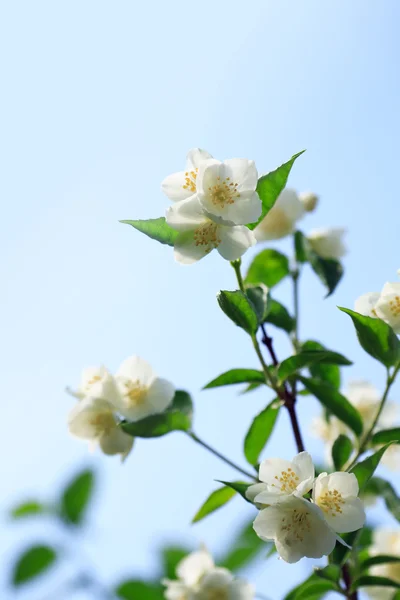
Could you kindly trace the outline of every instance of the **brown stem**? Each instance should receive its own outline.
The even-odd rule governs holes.
[[[358,594],[356,590],[352,592],[350,591],[351,589],[351,577],[350,570],[347,562],[342,567],[342,575],[346,590],[346,597],[350,600],[358,600]]]

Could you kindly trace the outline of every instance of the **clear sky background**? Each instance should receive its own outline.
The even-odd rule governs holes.
[[[215,297],[218,290],[235,288],[233,269],[216,254],[186,269],[174,263],[171,250],[118,223],[119,219],[158,217],[169,206],[159,187],[165,175],[183,168],[186,150],[199,145],[219,158],[246,157],[255,159],[260,172],[271,170],[303,148],[308,148],[293,169],[289,184],[300,190],[312,189],[321,195],[320,209],[301,224],[304,230],[323,225],[347,227],[349,253],[345,260],[346,276],[333,298],[323,301],[324,289],[308,270],[301,285],[301,337],[317,338],[357,362],[345,372],[346,378],[368,378],[381,387],[385,373],[358,346],[349,320],[335,305],[352,306],[356,296],[380,288],[386,280],[395,280],[400,263],[399,240],[398,142],[400,135],[399,38],[400,5],[396,0],[278,1],[204,0],[200,3],[83,0],[0,2],[1,110],[0,114],[1,284],[2,417],[0,421],[0,506],[3,516],[12,503],[31,495],[51,496],[78,467],[88,464],[98,467],[101,483],[85,546],[105,582],[133,573],[152,575],[156,565],[155,549],[161,540],[178,539],[196,545],[202,540],[216,553],[251,512],[240,498],[195,527],[188,523],[218,479],[234,479],[236,474],[179,433],[153,441],[139,440],[126,463],[87,453],[86,445],[68,437],[65,418],[74,401],[63,390],[78,383],[82,366],[103,363],[113,370],[129,355],[137,353],[149,360],[160,374],[194,394],[196,432],[243,465],[242,440],[252,418],[266,403],[265,391],[239,397],[235,389],[199,392],[205,383],[228,368],[257,366],[245,334],[231,325],[218,308]],[[273,559],[248,572],[260,591],[276,600],[307,572],[305,561],[293,566]],[[11,559],[28,540],[53,538],[50,527],[11,526],[4,515],[0,534],[1,580],[4,586]],[[296,452],[285,414],[281,414],[280,433],[273,438],[267,453],[289,458]],[[306,397],[299,404],[304,431],[319,405]],[[320,442],[307,438],[307,447],[318,457],[322,455]],[[289,285],[280,285],[280,300],[290,303]],[[278,334],[277,349],[282,358],[290,349]]]

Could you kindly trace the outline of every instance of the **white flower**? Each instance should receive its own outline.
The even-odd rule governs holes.
[[[262,484],[255,484],[249,487],[247,493],[249,498],[253,496],[253,492],[258,491],[258,494],[254,496],[254,502],[261,504],[268,505],[278,502],[284,497],[290,495],[302,496],[308,492],[312,487],[314,480],[315,472],[313,463],[310,454],[306,452],[301,452],[294,457],[292,461],[275,458],[265,460],[260,464],[259,473],[259,478]]]
[[[387,282],[380,293],[376,292],[370,292],[359,297],[355,303],[355,310],[364,315],[381,319],[391,326],[396,334],[400,334],[400,283],[396,282]]]
[[[335,532],[342,533],[355,531],[363,527],[365,520],[365,513],[363,505],[361,501],[358,497],[359,488],[357,480],[354,474],[345,472],[337,472],[331,474],[323,473],[319,475],[314,484],[312,497],[315,504],[320,507],[324,514],[326,520],[330,526]]]
[[[201,163],[197,178],[197,195],[201,205],[207,214],[222,219],[229,225],[244,225],[258,221],[262,211],[262,203],[256,191],[258,176],[257,170],[253,161],[245,159],[232,159],[222,162],[212,159]]]
[[[255,588],[249,583],[242,579],[235,578],[230,571],[224,568],[220,568],[216,567],[205,574],[200,581],[198,588],[193,595],[193,600],[253,600],[255,593]]]
[[[82,400],[72,409],[69,415],[68,422],[69,430],[71,434],[77,437],[91,442],[95,445],[99,445],[101,449],[105,454],[110,455],[121,454],[124,459],[129,453],[133,444],[133,438],[122,431],[118,424],[119,422],[114,412],[114,407],[108,402],[102,399],[89,397]]]
[[[304,557],[317,558],[330,554],[335,547],[336,535],[327,523],[320,508],[307,500],[292,495],[284,497],[279,502],[261,510],[258,514],[253,525],[255,531],[260,538],[265,541],[274,540],[278,552],[282,559],[289,563],[294,563]]]
[[[117,394],[114,378],[104,366],[98,367],[87,367],[82,372],[80,384],[76,392],[72,392],[72,394],[79,399],[87,397],[97,398],[101,398],[112,402]]]
[[[379,292],[369,292],[359,297],[355,302],[354,307],[355,311],[365,316],[368,316],[373,318],[377,318],[377,315],[375,311],[375,307],[378,300],[380,296]]]
[[[400,556],[400,529],[394,530],[384,527],[374,529],[373,536],[373,543],[369,550],[371,555],[392,555],[398,557]],[[370,568],[370,574],[374,576],[386,577],[400,584],[400,562],[395,563],[385,563],[380,565],[376,565]],[[386,587],[373,586],[363,589],[369,596],[375,600],[388,600],[393,597],[394,589]]]
[[[115,379],[119,394],[115,402],[116,410],[123,416],[131,421],[136,421],[153,414],[163,412],[171,402],[174,396],[175,392],[174,386],[169,381],[157,377],[149,363],[137,356],[133,356],[128,358],[124,361],[115,375]]]
[[[167,210],[166,220],[169,225],[181,233],[175,242],[174,254],[177,261],[183,264],[192,264],[210,253],[213,249],[217,249],[220,255],[227,260],[231,261],[237,259],[245,253],[247,249],[256,243],[254,235],[246,226],[231,226],[220,218],[215,216],[211,217],[206,215],[197,196],[176,203]]]
[[[179,201],[188,198],[196,193],[196,183],[199,167],[203,161],[213,158],[207,151],[195,147],[194,149],[190,150],[187,156],[186,167],[185,171],[178,172],[171,175],[164,179],[162,183],[162,189],[171,201]]]
[[[307,191],[308,192],[303,192],[299,194],[299,199],[303,206],[306,212],[313,212],[318,204],[319,198],[315,193]]]
[[[292,233],[297,222],[304,214],[304,207],[297,194],[294,190],[285,188],[280,194],[273,207],[255,229],[254,231],[257,241],[280,239]]]
[[[345,255],[347,251],[342,239],[346,231],[344,228],[326,228],[324,229],[316,229],[310,232],[307,237],[311,247],[320,257],[328,259],[339,259]]]

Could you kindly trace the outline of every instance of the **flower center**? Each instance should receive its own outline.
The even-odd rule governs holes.
[[[342,513],[342,507],[344,503],[344,500],[341,493],[337,489],[327,491],[319,496],[317,503],[320,508],[326,513],[331,515],[333,517],[338,514]]]
[[[400,314],[400,296],[396,295],[389,303],[389,307],[391,312],[394,317],[398,317]]]
[[[281,529],[285,534],[285,542],[289,547],[295,543],[304,541],[304,536],[311,531],[311,527],[309,519],[309,514],[307,511],[294,509],[291,513],[285,515],[281,520]]]
[[[277,475],[273,478],[279,483],[273,483],[272,486],[274,487],[278,487],[281,491],[286,493],[290,493],[296,490],[299,481],[299,477],[296,474],[293,469],[289,468],[281,472],[280,476]]]
[[[145,400],[147,392],[147,387],[141,384],[139,380],[129,380],[124,383],[126,390],[124,394],[124,398],[126,399],[128,405],[132,407],[138,406],[142,404]]]
[[[102,412],[104,413],[99,413],[92,417],[90,423],[95,429],[97,435],[104,434],[108,434],[115,426],[115,420],[111,412]]]
[[[235,199],[240,197],[240,194],[237,189],[238,187],[238,183],[232,182],[229,177],[221,181],[220,177],[217,177],[217,183],[213,186],[208,187],[209,194],[211,198],[212,203],[216,206],[223,208],[227,205],[231,205],[235,203]]]
[[[206,246],[206,253],[210,252],[212,249],[217,248],[221,241],[218,235],[218,225],[210,221],[206,223],[199,226],[194,232],[194,241],[196,246]]]
[[[198,170],[197,168],[194,170],[185,172],[185,181],[183,186],[183,189],[188,190],[194,193],[196,192],[196,182]]]
[[[96,383],[102,380],[100,375],[95,375],[90,379],[88,380],[87,385],[88,386],[94,385]]]

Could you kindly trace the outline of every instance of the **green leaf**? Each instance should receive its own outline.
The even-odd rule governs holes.
[[[69,524],[79,525],[84,521],[85,514],[92,496],[94,488],[94,475],[93,471],[89,469],[85,469],[80,473],[67,485],[62,494],[60,502],[60,515],[63,520]]]
[[[372,444],[383,444],[391,442],[400,443],[400,427],[390,429],[382,430],[377,432],[373,435],[371,440]]]
[[[396,520],[400,522],[400,498],[391,484],[387,481],[374,475],[368,482],[365,488],[365,494],[372,494],[383,499],[387,508]]]
[[[246,496],[246,492],[248,488],[252,484],[241,482],[236,481],[232,482],[228,482],[220,480],[216,480],[239,493],[246,501],[251,503]]]
[[[351,365],[352,363],[341,354],[323,349],[325,350],[304,350],[286,359],[279,365],[277,373],[279,379],[281,383],[301,369],[305,367],[308,367],[316,363],[323,363],[341,365]]]
[[[186,556],[192,551],[190,549],[179,546],[168,546],[161,549],[161,560],[163,567],[163,572],[165,577],[169,579],[176,579],[176,570],[177,566],[181,560]]]
[[[324,579],[337,583],[341,576],[341,571],[339,566],[333,564],[327,566],[323,568],[314,568],[314,572],[319,578]]]
[[[351,547],[349,548],[340,543],[336,543],[336,545],[333,551],[330,556],[329,562],[335,564],[339,565],[343,565],[346,561],[349,554],[351,550],[356,544],[357,539],[362,535],[363,529],[353,532],[342,534],[341,538]]]
[[[317,574],[313,574],[305,581],[296,587],[285,596],[284,600],[319,600],[327,592],[338,589],[335,583],[326,579],[321,579]]]
[[[48,507],[37,501],[33,500],[24,502],[16,506],[11,510],[10,515],[13,519],[18,519],[40,515],[48,513],[49,511]]]
[[[15,587],[26,583],[43,573],[54,563],[57,557],[56,552],[54,549],[46,545],[35,545],[25,551],[18,559],[13,568],[12,577],[12,582]]]
[[[259,178],[256,190],[262,202],[262,213],[259,219],[256,223],[248,225],[249,229],[254,229],[259,222],[261,221],[274,205],[279,195],[286,185],[289,174],[296,159],[306,151],[304,150],[294,155],[288,162],[287,162],[278,167],[277,169]]]
[[[336,260],[323,258],[319,256],[313,251],[310,249],[308,252],[308,260],[312,268],[328,291],[327,297],[331,295],[335,290],[343,275],[343,268],[340,262]]]
[[[162,587],[153,583],[140,580],[130,579],[120,583],[116,588],[115,591],[116,596],[124,600],[162,600],[164,596]]]
[[[258,325],[258,319],[253,305],[241,291],[237,290],[238,291],[220,291],[217,297],[218,302],[223,312],[237,325],[242,328],[251,335],[257,331]]]
[[[308,258],[307,251],[308,253],[308,243],[305,237],[301,231],[296,231],[294,234],[294,242],[295,250],[296,262],[301,263],[307,262]]]
[[[257,536],[253,528],[254,515],[250,521],[251,522],[246,522],[232,541],[228,546],[226,553],[222,556],[218,562],[219,566],[226,568],[231,571],[236,571],[248,565],[260,552],[265,550],[268,546]],[[270,543],[270,549],[274,548],[274,544]]]
[[[194,517],[191,523],[195,523],[201,520],[205,517],[218,509],[227,503],[236,493],[234,489],[224,486],[226,487],[219,488],[211,493]]]
[[[316,363],[309,366],[309,370],[311,375],[315,378],[320,379],[330,384],[337,389],[339,389],[341,384],[340,369],[337,365],[320,363]],[[323,350],[327,349],[319,342],[313,340],[309,340],[302,344],[302,350]]]
[[[392,555],[375,555],[368,558],[361,563],[360,567],[362,570],[366,570],[375,565],[395,563],[400,563],[400,557]]]
[[[355,432],[357,436],[361,435],[363,428],[362,418],[356,408],[342,395],[336,389],[325,382],[316,379],[312,379],[303,377],[298,377],[303,384],[323,405],[329,411],[347,425]]]
[[[332,456],[334,467],[339,472],[349,459],[353,451],[353,445],[349,437],[343,434],[340,434],[333,444],[332,451]]]
[[[371,586],[390,587],[400,589],[400,584],[386,577],[374,576],[365,575],[360,577],[354,581],[353,580],[352,589],[357,589],[363,587]]]
[[[381,320],[362,315],[349,309],[339,307],[339,309],[350,316],[355,327],[359,341],[364,350],[373,357],[388,367],[392,366],[398,362],[400,357],[400,343],[392,328]]]
[[[265,249],[256,256],[251,263],[246,276],[245,281],[246,286],[263,284],[270,288],[276,285],[289,274],[289,260],[284,254],[272,249]]]
[[[134,437],[148,438],[159,437],[174,431],[189,431],[192,423],[192,413],[193,407],[190,395],[186,391],[177,390],[171,404],[163,413],[155,414],[135,422],[125,422],[121,423],[121,427],[125,432]]]
[[[279,328],[289,333],[293,331],[295,322],[293,318],[282,304],[275,300],[270,297],[269,306],[269,311],[267,316],[264,322],[270,323]]]
[[[351,470],[352,474],[353,472],[357,478],[359,485],[361,491],[368,482],[374,473],[379,464],[380,461],[387,448],[392,444],[390,442],[373,454],[364,460],[356,464]]]
[[[269,310],[269,292],[266,286],[262,284],[262,285],[247,287],[246,290],[246,295],[252,304],[256,312],[259,324],[262,324],[265,320],[268,314]]]
[[[156,219],[140,220],[121,220],[120,223],[128,224],[149,237],[165,245],[173,246],[179,233],[167,224],[164,216]]]
[[[263,410],[255,417],[246,435],[244,442],[244,453],[247,461],[252,465],[254,465],[258,462],[259,456],[267,443],[273,431],[280,408],[280,403],[275,399]]]
[[[235,384],[242,383],[265,383],[265,377],[262,371],[251,369],[233,369],[220,375],[216,378],[207,384],[203,389],[209,389],[222,386]]]

